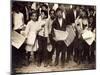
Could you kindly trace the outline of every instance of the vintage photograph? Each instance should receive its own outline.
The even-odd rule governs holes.
[[[92,5],[86,5],[68,4],[43,2],[21,1],[16,1],[12,0],[11,3],[11,71],[12,75],[21,74],[29,74],[47,72],[53,72],[66,71],[91,70],[96,69],[96,6]]]

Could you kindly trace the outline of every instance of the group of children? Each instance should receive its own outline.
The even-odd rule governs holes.
[[[36,65],[40,67],[43,62],[45,67],[46,67],[49,65],[55,65],[56,67],[59,63],[59,57],[61,52],[61,57],[60,59],[62,68],[63,67],[64,67],[66,62],[68,62],[73,59],[73,61],[74,61],[79,64],[82,63],[84,63],[86,60],[89,64],[90,63],[95,61],[95,38],[93,41],[91,44],[91,45],[86,42],[83,37],[82,34],[84,34],[85,30],[88,30],[95,34],[96,25],[95,20],[96,20],[95,15],[96,17],[95,10],[95,6],[91,7],[93,8],[87,7],[90,9],[86,9],[86,7],[82,6],[78,6],[71,5],[74,7],[70,8],[70,9],[65,6],[63,5],[65,4],[59,4],[57,9],[56,10],[52,8],[50,9],[45,3],[43,4],[42,2],[42,6],[39,7],[41,8],[40,10],[38,5],[37,8],[38,9],[31,9],[29,15],[30,18],[25,22],[27,20],[23,19],[25,18],[22,12],[20,11],[21,7],[18,9],[15,9],[12,13],[13,18],[12,19],[13,23],[13,27],[12,30],[16,31],[25,37],[26,37],[26,39],[24,43],[25,45],[23,49],[25,49],[25,53],[24,56],[29,65],[30,61],[30,59],[34,60],[34,63],[38,64]],[[64,40],[59,40],[57,41],[53,38],[56,36],[54,30],[67,31],[67,27],[70,26],[72,26],[76,36],[75,37],[72,43],[68,46],[65,44]],[[52,63],[53,59],[55,59],[55,60],[54,64]],[[55,58],[53,56],[55,53]],[[26,26],[25,24],[26,22]],[[62,36],[61,34],[60,36]],[[33,56],[33,59],[32,58]]]

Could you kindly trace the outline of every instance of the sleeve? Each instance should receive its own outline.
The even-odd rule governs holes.
[[[55,25],[55,20],[52,24],[51,34],[53,38],[55,36],[54,31],[55,26],[54,28]]]
[[[45,26],[45,36],[48,37],[48,21],[46,21]]]
[[[20,27],[21,30],[24,26],[24,15],[22,13],[20,14],[22,21],[22,25]]]
[[[27,37],[30,29],[30,22],[29,22],[26,27],[25,32],[26,37]]]

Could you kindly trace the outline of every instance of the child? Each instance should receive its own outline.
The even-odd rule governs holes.
[[[26,48],[26,57],[28,61],[28,65],[30,61],[30,56],[34,55],[33,54],[33,51],[36,51],[36,46],[38,49],[38,44],[36,38],[37,33],[41,28],[39,21],[37,21],[37,14],[34,10],[34,12],[32,12],[31,17],[31,19],[28,23],[24,32],[24,36],[25,35],[27,39],[26,40],[26,45],[25,50]]]
[[[47,23],[46,25],[47,22],[48,12],[44,10],[41,10],[41,14],[40,18],[41,16],[40,21],[40,25],[44,25],[44,27],[39,31],[38,36],[38,42],[39,46],[38,53],[38,66],[40,66],[43,61],[44,63],[45,68],[47,65],[47,61],[48,57],[47,59],[48,55],[47,46],[47,40],[48,34]]]
[[[65,19],[63,17],[63,13],[62,15],[63,11],[63,10],[59,8],[57,8],[56,13],[56,17],[57,17],[53,23],[52,26],[52,35],[54,39],[55,36],[54,29],[62,31],[66,31],[67,26],[66,23]],[[61,52],[61,66],[64,67],[65,63],[65,54],[67,47],[63,40],[56,41],[55,39],[56,42],[55,43],[56,52],[55,65],[56,67],[59,63],[59,56]]]

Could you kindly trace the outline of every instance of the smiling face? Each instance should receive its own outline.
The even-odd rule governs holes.
[[[31,19],[34,21],[37,21],[37,14],[36,13],[32,13]]]

